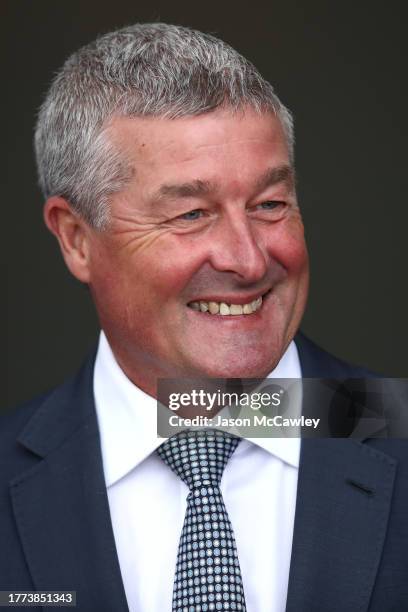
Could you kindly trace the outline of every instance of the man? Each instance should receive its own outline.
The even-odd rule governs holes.
[[[90,287],[103,332],[96,352],[72,381],[3,419],[1,434],[2,495],[1,530],[3,557],[0,576],[1,590],[76,590],[79,611],[170,610],[180,534],[185,516],[188,487],[167,466],[161,440],[156,437],[155,398],[159,378],[212,377],[353,377],[367,374],[326,354],[297,332],[307,299],[308,260],[294,182],[292,117],[254,67],[220,40],[188,29],[162,24],[143,24],[110,33],[72,55],[56,77],[41,110],[35,137],[40,181],[46,197],[44,221],[57,238],[71,274]],[[225,504],[235,536],[230,536],[244,596],[222,598],[223,587],[206,567],[195,588],[175,599],[174,610],[230,609],[307,611],[402,610],[408,608],[407,565],[404,545],[407,541],[406,444],[398,441],[312,440],[286,440],[242,440],[225,467],[218,506]]]

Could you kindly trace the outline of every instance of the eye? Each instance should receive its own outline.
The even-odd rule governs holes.
[[[254,205],[248,209],[248,213],[255,219],[265,222],[274,222],[278,221],[285,216],[288,207],[288,203],[283,200],[266,200],[256,205]]]
[[[280,201],[267,201],[262,203],[257,206],[258,209],[270,210],[274,210],[280,206],[284,206],[284,202]]]
[[[178,218],[183,220],[192,221],[196,220],[202,217],[203,213],[204,212],[200,209],[196,209],[189,211],[179,216]]]

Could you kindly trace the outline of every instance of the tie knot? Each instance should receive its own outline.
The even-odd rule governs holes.
[[[180,433],[170,438],[159,447],[157,451],[162,460],[181,478],[190,489],[208,485],[219,486],[225,466],[239,443],[240,439],[225,432],[213,429],[211,430],[189,431]]]

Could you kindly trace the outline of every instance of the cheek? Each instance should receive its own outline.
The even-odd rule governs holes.
[[[157,243],[159,247],[154,253],[143,253],[137,261],[138,275],[153,291],[160,294],[163,300],[175,297],[180,299],[183,292],[208,258],[208,250],[205,239],[189,238],[185,235],[181,236],[173,235]]]
[[[281,263],[288,273],[300,273],[308,269],[308,255],[304,235],[304,230],[302,222],[300,218],[294,218],[286,221],[278,226],[274,227],[269,233],[267,239],[267,250],[272,257]]]
[[[308,269],[308,253],[304,239],[297,240],[287,241],[287,242],[283,251],[283,257],[285,265],[289,272],[301,274],[300,273]]]

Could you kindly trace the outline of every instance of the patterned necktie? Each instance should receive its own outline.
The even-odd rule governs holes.
[[[169,439],[160,446],[157,451],[162,460],[179,476],[190,489],[187,499],[187,508],[179,544],[173,593],[172,612],[204,612],[214,610],[234,610],[244,612],[246,608],[241,574],[233,531],[220,489],[220,483],[225,466],[239,443],[240,439],[218,430],[184,431]]]

